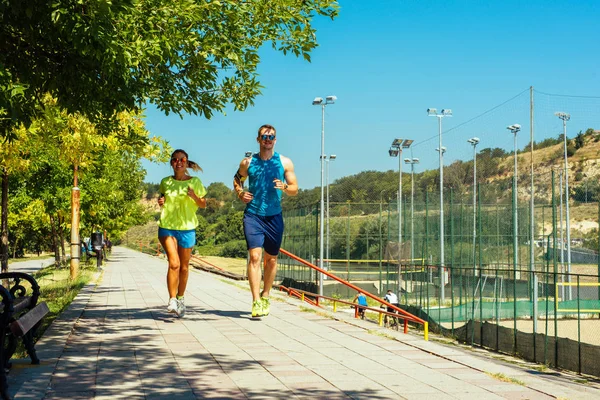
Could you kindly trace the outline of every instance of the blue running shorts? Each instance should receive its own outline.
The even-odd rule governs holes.
[[[159,238],[167,236],[174,237],[177,241],[179,247],[187,249],[194,247],[196,240],[196,234],[195,229],[189,230],[173,230],[160,227],[159,226],[158,235]]]
[[[244,213],[243,221],[243,225],[247,249],[262,248],[270,255],[275,256],[279,254],[283,236],[284,228],[284,221],[281,213],[271,216],[261,216],[250,213]]]

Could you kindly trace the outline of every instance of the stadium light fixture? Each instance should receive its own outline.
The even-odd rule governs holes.
[[[452,117],[452,109],[442,109],[440,113],[438,113],[436,107],[427,109],[428,116],[437,117],[438,119],[438,132],[439,144],[438,148],[439,156],[439,168],[440,182],[439,186],[440,196],[440,233],[439,237],[440,243],[440,295],[441,304],[445,302],[445,266],[444,243],[444,238],[445,234],[444,229],[444,213],[443,190],[443,156],[445,149],[442,145],[442,118],[447,117]],[[439,151],[440,148],[443,151]]]
[[[324,246],[324,188],[325,172],[324,168],[325,156],[325,106],[333,104],[338,100],[336,96],[331,95],[326,97],[324,101],[322,97],[315,97],[311,105],[316,105],[321,107],[322,115],[321,144],[321,154],[320,158],[321,166],[321,175],[320,208],[320,230],[319,267],[323,270]],[[323,296],[323,274],[319,273],[319,294]]]

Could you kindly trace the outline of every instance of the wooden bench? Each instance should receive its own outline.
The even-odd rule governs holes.
[[[30,358],[32,364],[39,364],[41,360],[37,357],[34,345],[34,335],[44,316],[48,314],[49,310],[45,302],[38,303],[40,292],[39,286],[33,277],[25,273],[15,272],[0,273],[0,294],[1,300],[0,311],[0,397],[4,400],[10,399],[6,376],[11,366],[10,360],[16,349],[20,337]]]

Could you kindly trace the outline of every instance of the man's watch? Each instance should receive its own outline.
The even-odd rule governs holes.
[[[288,189],[288,185],[289,184],[285,183],[283,189],[283,190],[287,190]]]

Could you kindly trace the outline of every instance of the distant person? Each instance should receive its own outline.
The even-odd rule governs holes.
[[[384,296],[384,300],[398,308],[399,305],[398,298],[396,294],[390,289],[388,289],[386,295]],[[387,306],[387,311],[390,312],[397,312],[394,308]]]
[[[79,244],[81,244],[81,258],[87,261],[87,250],[86,245],[84,241],[83,241]]]
[[[172,153],[170,162],[174,175],[163,178],[159,186],[161,194],[157,203],[162,207],[158,232],[158,238],[167,255],[169,269],[167,273],[167,285],[169,296],[167,311],[181,317],[185,314],[184,296],[187,284],[189,271],[189,262],[196,239],[196,234],[195,230],[198,224],[196,214],[197,208],[206,208],[206,190],[199,178],[188,175],[187,171],[188,167],[195,171],[202,171],[198,164],[188,159],[188,155],[184,150],[178,149]]]
[[[367,299],[364,293],[360,292],[359,291],[355,297],[354,296],[353,302],[357,302],[358,309],[358,313],[361,319],[365,319],[365,307],[368,307],[367,300]]]
[[[274,151],[274,147],[277,139],[275,127],[268,125],[263,125],[258,130],[257,141],[259,145],[259,152],[245,158],[241,161],[237,172],[234,177],[233,185],[239,199],[246,204],[243,220],[243,226],[249,257],[247,272],[252,298],[252,317],[256,318],[268,315],[270,311],[270,302],[269,295],[276,273],[277,259],[282,241],[284,229],[284,224],[281,206],[282,192],[294,197],[299,191],[293,164],[291,160]],[[262,292],[260,291],[261,271],[261,254],[264,258],[264,283]],[[244,182],[248,178],[249,182],[248,191],[244,191]]]

